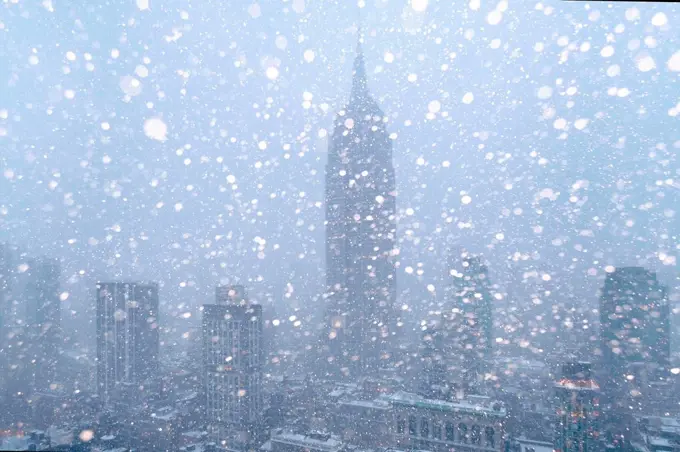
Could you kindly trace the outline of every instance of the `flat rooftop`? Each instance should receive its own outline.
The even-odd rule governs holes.
[[[278,432],[271,435],[271,442],[273,443],[277,442],[306,448],[326,451],[331,452],[340,451],[343,447],[343,443],[335,437],[329,437],[325,439],[319,436],[313,435],[313,436],[288,432]]]
[[[374,400],[355,400],[343,401],[339,402],[339,405],[351,406],[355,407],[368,408],[373,409],[386,410],[390,408],[390,403],[384,400],[376,399]]]
[[[450,401],[432,399],[428,399],[416,394],[403,391],[400,391],[385,398],[394,405],[419,408],[449,412],[460,412],[474,414],[481,414],[501,418],[506,416],[506,409],[498,402],[490,399],[475,401],[470,400]]]

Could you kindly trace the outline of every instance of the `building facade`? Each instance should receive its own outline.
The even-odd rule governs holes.
[[[4,350],[4,355],[0,359],[4,358],[6,363],[16,359],[18,349],[22,348],[17,346],[17,338],[24,335],[25,312],[21,311],[24,304],[21,296],[25,285],[28,266],[24,261],[25,255],[15,246],[5,243],[0,243],[0,345]]]
[[[61,269],[58,259],[37,259],[30,261],[28,271],[28,278],[25,290],[26,306],[26,325],[31,344],[33,371],[33,380],[32,385],[35,391],[46,392],[57,390],[60,385],[57,373],[62,340],[61,329],[61,317],[60,284]]]
[[[600,335],[601,365],[607,394],[617,398],[630,392],[628,375],[642,373],[650,380],[662,380],[668,371],[670,356],[670,314],[666,288],[657,281],[656,274],[640,267],[623,267],[607,275],[600,299]]]
[[[7,380],[6,369],[9,364],[9,360],[7,354],[7,339],[9,334],[10,322],[9,315],[11,298],[12,254],[9,245],[0,242],[0,350],[4,350],[0,355],[0,391],[5,392]]]
[[[395,174],[392,162],[392,145],[386,127],[387,118],[369,92],[361,45],[355,60],[352,87],[349,103],[337,116],[326,165],[326,287],[327,309],[326,328],[324,332],[328,355],[327,360],[334,364],[334,372],[345,376],[362,374],[379,367],[390,358],[392,327],[396,322],[393,309],[396,301],[395,245],[396,239],[396,197]]]
[[[450,284],[445,293],[441,319],[430,336],[432,345],[438,348],[437,356],[443,356],[447,367],[447,376],[452,382],[455,391],[474,392],[481,392],[485,374],[489,369],[492,356],[493,326],[493,296],[486,266],[478,256],[462,253],[462,262],[456,263],[451,259],[448,266],[448,276]]]
[[[242,286],[217,287],[215,304],[208,304],[203,306],[203,356],[207,422],[214,437],[220,442],[245,445],[252,443],[256,438],[263,417],[262,368],[264,363],[262,307],[258,304],[250,303]]]
[[[591,367],[589,363],[568,363],[563,366],[561,378],[556,382],[555,389],[557,408],[557,415],[554,452],[588,452],[597,450],[599,435],[599,420],[600,416],[599,387],[592,377],[591,372]]]
[[[11,299],[11,286],[12,264],[12,253],[9,245],[0,242],[0,331],[4,331],[4,328],[7,328],[9,304]]]
[[[384,399],[366,400],[359,399],[336,402],[331,410],[330,423],[331,430],[336,433],[345,441],[353,445],[372,449],[391,446],[393,441],[392,405]]]
[[[158,320],[159,300],[158,285],[154,283],[122,282],[101,282],[96,285],[97,307],[96,331],[97,347],[97,381],[98,393],[103,403],[108,405],[114,396],[130,386],[143,387],[142,383],[157,376],[159,361],[159,333]]]
[[[306,434],[302,434],[284,431],[279,429],[273,432],[270,439],[272,452],[343,452],[347,449],[340,439],[329,434],[311,432]]]
[[[449,401],[429,399],[412,393],[398,392],[387,398],[392,405],[392,417],[395,447],[409,450],[416,449],[440,452],[453,450],[460,451],[504,451],[504,427],[507,413],[501,403],[485,397],[472,396],[456,401]]]
[[[448,361],[445,349],[444,338],[441,319],[429,323],[424,328],[418,354],[420,357],[420,371],[416,374],[417,382],[415,386],[418,392],[424,397],[438,399],[445,399],[451,396],[452,387],[450,379],[451,375],[448,368]]]

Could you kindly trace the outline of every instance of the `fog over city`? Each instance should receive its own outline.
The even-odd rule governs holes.
[[[36,416],[36,395],[56,390],[63,399],[44,412],[66,413],[87,392],[96,400],[59,431],[90,431],[80,443],[106,450],[100,438],[123,435],[95,427],[117,401],[139,399],[155,419],[187,388],[159,389],[161,405],[149,393],[121,395],[121,384],[145,387],[178,371],[192,373],[199,420],[171,431],[202,431],[219,447],[278,452],[275,428],[332,435],[339,450],[475,450],[474,434],[488,442],[478,449],[530,452],[518,438],[547,443],[560,452],[616,447],[656,452],[649,425],[674,419],[678,441],[669,450],[680,448],[680,400],[674,399],[679,382],[677,315],[680,309],[680,133],[680,7],[674,3],[448,0],[171,0],[45,1],[7,0],[0,5],[0,350],[3,355],[0,399],[9,407],[0,419],[0,432],[51,431],[60,415]],[[345,389],[338,402],[377,400],[386,404],[385,439],[371,444],[354,428],[349,436],[331,407],[308,409],[313,420],[262,417],[292,379],[320,398],[344,385],[376,380],[382,399]],[[584,424],[597,446],[560,434],[553,419],[536,439],[522,427],[538,423],[515,413],[540,412],[541,390],[530,396],[506,388],[541,386],[550,397],[566,381],[592,381],[598,413],[630,411],[631,418],[602,421],[600,425],[625,425],[626,434]],[[445,419],[440,426],[441,443],[431,444],[438,421],[413,429],[401,425],[400,409],[415,396],[444,403],[480,403],[504,425],[480,424],[447,437]],[[231,322],[247,324],[250,314],[262,323],[249,334],[247,370],[239,370],[241,343],[219,338]],[[221,393],[207,368],[214,364],[248,376],[249,384]],[[249,427],[232,428],[241,414],[216,414],[215,399],[230,405],[229,391],[248,402]],[[125,450],[179,450],[178,439],[169,442],[115,443]],[[120,339],[106,364],[109,317]],[[503,366],[522,361],[532,370],[507,372]],[[533,373],[526,385],[501,379]],[[665,404],[646,393],[670,395]],[[63,362],[68,354],[83,368]]]

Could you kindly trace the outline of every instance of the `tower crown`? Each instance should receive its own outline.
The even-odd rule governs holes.
[[[383,115],[378,105],[372,97],[369,91],[363,51],[363,34],[361,28],[359,28],[357,45],[356,50],[356,55],[353,66],[353,73],[352,86],[348,108],[351,111],[361,111],[381,115]]]

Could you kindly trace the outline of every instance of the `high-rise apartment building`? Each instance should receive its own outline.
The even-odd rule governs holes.
[[[263,345],[263,321],[261,304],[250,303],[242,285],[229,286],[217,287],[215,303],[203,305],[203,354],[206,416],[209,427],[214,437],[231,445],[244,446],[254,442],[263,413],[262,372],[265,356]]]
[[[557,407],[557,413],[554,452],[589,452],[597,450],[598,442],[600,413],[599,386],[592,377],[590,363],[568,363],[562,366],[562,374],[555,385],[555,391]]]
[[[420,357],[420,369],[417,375],[417,392],[426,398],[435,399],[444,399],[452,397],[449,381],[450,375],[448,369],[448,361],[444,351],[443,336],[441,329],[441,322],[432,322],[424,328],[418,353]]]
[[[103,403],[108,404],[114,396],[126,386],[137,385],[145,387],[141,384],[158,374],[159,340],[158,314],[159,306],[158,284],[154,283],[124,282],[99,282],[97,286],[97,322],[96,326],[97,352],[97,382],[99,395]]]
[[[444,348],[443,352],[449,361],[451,373],[461,380],[462,384],[472,390],[482,378],[491,357],[493,333],[493,297],[487,269],[479,257],[463,253],[461,265],[450,264],[449,276],[451,283],[447,291],[439,334],[444,336],[441,342]]]
[[[28,275],[25,288],[26,314],[26,329],[30,341],[32,374],[34,390],[42,392],[56,389],[59,385],[57,371],[62,342],[61,327],[61,314],[60,285],[61,267],[58,259],[44,259],[29,260],[27,271]]]
[[[11,298],[11,286],[12,264],[12,254],[10,248],[7,244],[0,243],[0,330],[3,334],[0,336],[4,337],[8,322],[8,311]]]
[[[18,248],[9,244],[0,244],[0,388],[13,398],[22,398],[33,390],[32,381],[33,369],[30,346],[31,342],[26,327],[26,303],[24,298],[29,268],[28,261]]]
[[[638,380],[643,373],[645,378],[651,381],[664,375],[668,370],[670,355],[670,315],[666,288],[657,281],[656,274],[640,267],[623,267],[607,275],[600,299],[600,345],[602,370],[604,378],[603,383],[607,390],[607,394],[617,398],[617,393],[628,393],[628,382],[632,373]]]
[[[28,267],[28,263],[18,247],[5,243],[0,243],[0,328],[3,332],[0,338],[0,341],[4,340],[5,346],[11,346],[11,338],[23,324],[25,320],[22,309],[24,304],[21,299],[21,295],[25,281]]]
[[[7,382],[8,378],[6,370],[9,363],[8,351],[9,321],[8,314],[11,301],[11,292],[12,254],[8,245],[4,243],[0,243],[0,394],[6,390]]]
[[[390,357],[390,341],[396,319],[393,312],[396,299],[395,243],[396,239],[396,200],[395,173],[392,161],[392,143],[386,128],[387,118],[369,92],[362,50],[360,44],[354,64],[354,72],[349,103],[337,116],[326,165],[326,293],[327,301],[326,330],[327,357],[337,375],[358,375],[377,368]]]

